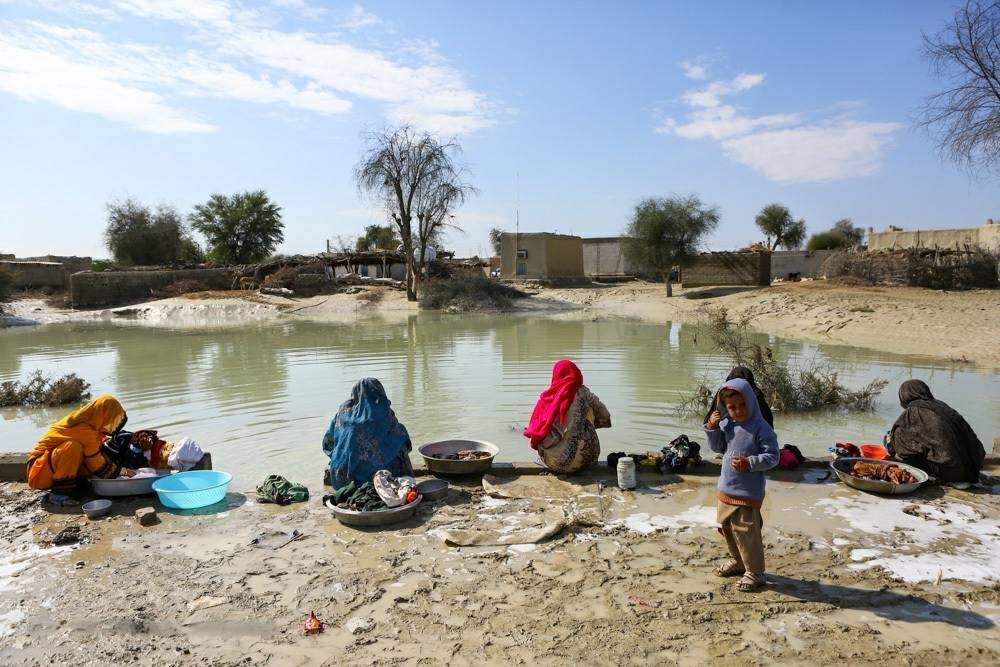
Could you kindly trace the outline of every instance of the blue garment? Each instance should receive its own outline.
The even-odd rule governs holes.
[[[374,378],[363,378],[353,387],[351,397],[341,405],[324,436],[322,445],[324,453],[330,457],[330,482],[336,490],[354,481],[358,487],[371,480],[377,470],[386,469],[395,476],[414,474],[409,458],[411,445],[407,430],[397,419],[390,407],[390,402],[380,381]]]
[[[713,430],[705,429],[710,450],[724,455],[718,486],[720,492],[731,497],[763,500],[765,493],[765,472],[778,464],[780,452],[775,432],[763,418],[752,387],[745,379],[737,378],[726,382],[723,388],[737,389],[744,397],[749,414],[745,421],[737,422],[730,418],[721,402],[717,406],[722,418],[717,428]],[[747,456],[751,471],[740,473],[732,468],[733,456]]]

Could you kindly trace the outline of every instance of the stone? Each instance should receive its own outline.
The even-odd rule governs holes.
[[[136,510],[135,517],[141,526],[146,526],[151,525],[157,522],[158,518],[155,509],[151,507],[145,507]]]

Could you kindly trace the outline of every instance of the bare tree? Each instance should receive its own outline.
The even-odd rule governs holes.
[[[949,83],[947,89],[924,99],[919,124],[935,137],[942,155],[972,172],[995,170],[1000,164],[1000,55],[1000,2],[968,0],[945,27],[933,36],[923,35],[923,53],[932,65],[935,74]]]
[[[427,248],[435,239],[439,239],[445,227],[460,228],[449,221],[454,217],[450,212],[462,204],[469,195],[475,192],[472,187],[458,182],[441,182],[419,194],[415,208],[418,223],[415,236],[417,255],[416,275],[423,275],[423,269],[428,257]]]
[[[420,262],[422,266],[427,243],[449,218],[452,210],[463,202],[466,196],[475,190],[461,181],[463,170],[454,163],[453,156],[461,152],[459,145],[453,141],[441,142],[429,133],[417,131],[409,125],[368,135],[368,148],[362,159],[355,168],[355,179],[359,191],[381,202],[390,218],[398,229],[407,263],[407,299],[412,301],[416,300],[416,281],[414,241],[420,246]],[[417,220],[417,230],[412,226]]]

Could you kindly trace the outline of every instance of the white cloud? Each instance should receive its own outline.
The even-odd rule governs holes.
[[[684,120],[666,118],[653,130],[658,134],[672,134],[691,140],[706,139],[717,141],[727,157],[761,172],[771,180],[784,183],[824,182],[873,174],[879,170],[883,152],[902,124],[887,122],[866,122],[853,120],[845,114],[859,111],[861,107],[856,101],[835,103],[830,119],[810,123],[798,112],[782,113],[754,116],[743,113],[737,107],[723,102],[724,98],[755,88],[764,82],[765,74],[741,74],[730,80],[713,81],[698,89],[685,92],[681,98],[691,109]],[[705,74],[704,69],[685,61],[682,66],[686,76]]]
[[[273,4],[278,7],[283,7],[295,10],[301,17],[311,19],[318,18],[327,13],[327,9],[312,5],[304,0],[272,0]]]
[[[56,52],[22,47],[9,41],[0,41],[0,88],[19,98],[31,101],[46,101],[71,110],[97,114],[144,131],[166,134],[209,132],[215,129],[212,124],[202,121],[193,115],[183,113],[171,105],[158,93],[122,83],[122,71],[110,67],[102,68],[76,62]],[[78,36],[89,37],[82,31],[76,31]]]
[[[800,118],[798,114],[780,114],[763,116],[752,118],[740,115],[734,107],[726,105],[716,107],[702,110],[690,114],[688,122],[682,125],[674,123],[668,130],[661,127],[656,130],[661,133],[669,131],[688,139],[710,138],[717,140],[747,134],[761,127],[774,127],[795,124]]]
[[[741,74],[730,81],[719,81],[713,82],[703,89],[685,93],[681,98],[691,106],[709,108],[717,106],[721,103],[720,98],[726,95],[751,89],[764,81],[765,76],[761,74]]]
[[[707,78],[707,69],[704,65],[695,63],[689,61],[685,61],[681,63],[681,65],[685,76],[692,79],[700,80]]]
[[[373,25],[381,24],[381,20],[376,16],[368,12],[359,5],[354,5],[348,18],[340,24],[343,28],[354,31]]]
[[[173,21],[178,23],[200,25],[205,24],[218,26],[229,24],[236,19],[249,20],[256,17],[257,13],[253,10],[237,9],[227,0],[112,0],[111,5],[138,18]]]
[[[215,127],[192,110],[198,98],[213,98],[324,115],[350,113],[356,102],[368,100],[381,104],[390,122],[408,122],[426,130],[450,136],[468,133],[494,124],[494,107],[485,96],[466,85],[465,78],[448,64],[433,41],[415,41],[391,53],[353,45],[332,32],[281,30],[265,22],[257,8],[225,0],[110,0],[121,18],[115,29],[129,35],[150,35],[145,41],[116,39],[108,32],[22,20],[0,21],[0,48],[8,55],[0,60],[0,90],[20,98],[48,102],[69,109],[94,113],[144,131],[171,132],[203,132]],[[312,7],[304,0],[273,0],[270,9],[304,12]],[[356,5],[351,15],[356,25],[373,25],[378,19]],[[72,83],[87,81],[115,95],[99,98],[88,88]],[[141,30],[131,30],[128,21],[138,22]]]
[[[836,122],[828,125],[795,127],[790,129],[758,132],[724,140],[721,145],[730,157],[763,173],[771,180],[782,183],[825,182],[874,174],[879,170],[882,151],[902,124],[885,122]]]

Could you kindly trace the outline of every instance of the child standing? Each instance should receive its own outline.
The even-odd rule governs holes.
[[[716,570],[715,574],[722,577],[743,576],[737,585],[738,590],[746,592],[754,591],[766,585],[763,541],[761,533],[762,523],[761,509],[765,493],[765,471],[776,466],[780,457],[776,434],[762,416],[752,386],[744,379],[728,380],[717,395],[716,404],[704,426],[711,451],[724,455],[718,486],[718,520],[732,558]]]

